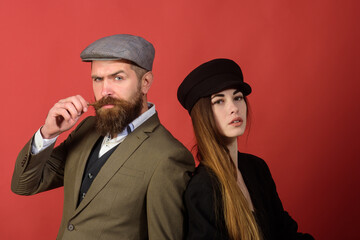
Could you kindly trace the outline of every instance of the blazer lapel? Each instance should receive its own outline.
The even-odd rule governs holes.
[[[94,127],[94,124],[92,123],[90,128],[89,129],[90,134],[86,138],[83,144],[83,151],[80,151],[79,159],[78,164],[75,175],[74,186],[73,191],[74,189],[73,198],[73,209],[76,209],[77,207],[78,198],[83,176],[85,169],[86,164],[92,149],[98,139],[99,139],[100,135],[96,131]]]
[[[136,150],[148,137],[148,132],[152,132],[160,123],[156,113],[154,115],[128,135],[126,138],[117,148],[112,154],[103,166],[91,185],[85,197],[81,202],[75,212],[75,215],[79,213],[82,209],[86,207],[89,203],[105,186],[115,174],[123,165]],[[80,168],[81,173],[79,172],[80,176],[82,176],[85,167],[84,163]],[[80,177],[80,183],[77,182],[75,189],[79,192],[81,181]],[[77,191],[76,196],[79,196]],[[90,152],[87,155],[88,158]]]

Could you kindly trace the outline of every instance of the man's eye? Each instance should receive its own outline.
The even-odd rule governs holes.
[[[93,81],[96,82],[103,80],[100,78],[93,78]]]
[[[120,76],[116,76],[114,79],[118,81],[124,79]]]

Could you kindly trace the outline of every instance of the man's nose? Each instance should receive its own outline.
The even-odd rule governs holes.
[[[107,96],[111,96],[113,93],[112,86],[111,82],[105,79],[104,78],[102,88],[102,92],[101,92],[103,97]]]

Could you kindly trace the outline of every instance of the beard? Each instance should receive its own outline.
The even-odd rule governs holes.
[[[139,90],[132,99],[128,101],[120,99],[116,99],[111,97],[104,97],[92,104],[94,106],[96,113],[96,128],[99,133],[103,136],[109,134],[112,138],[117,136],[117,134],[122,132],[133,120],[140,116],[142,108],[143,102],[141,91]],[[101,108],[106,105],[113,105],[113,108]]]

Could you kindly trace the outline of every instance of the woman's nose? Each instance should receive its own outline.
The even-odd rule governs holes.
[[[238,113],[239,109],[235,102],[233,101],[229,101],[229,106],[228,106],[230,114]]]

